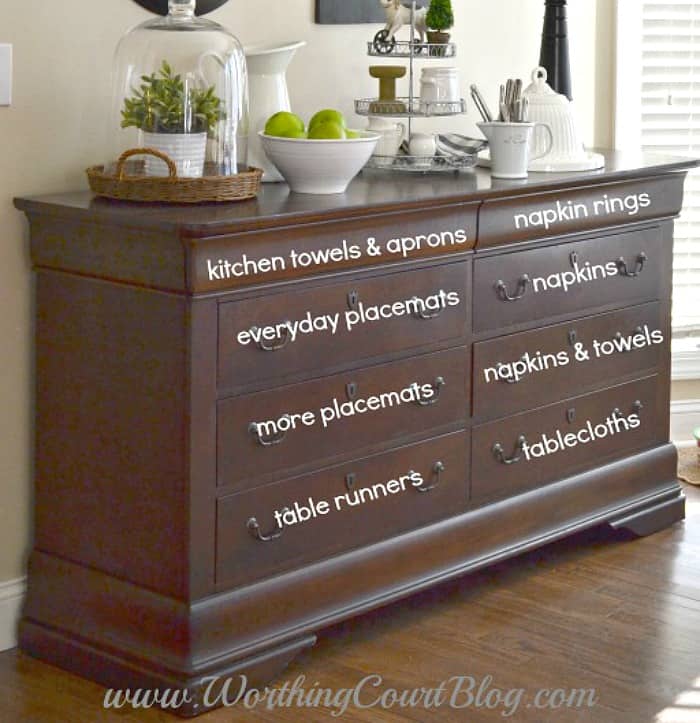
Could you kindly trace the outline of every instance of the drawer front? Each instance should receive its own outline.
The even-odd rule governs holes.
[[[464,426],[469,413],[469,358],[467,348],[461,348],[337,375],[263,392],[228,399],[218,402],[218,485],[249,488],[304,468],[319,467],[345,455],[375,451],[394,442],[426,438]]]
[[[651,302],[643,305],[477,343],[474,347],[473,415],[478,420],[493,419],[547,404],[581,392],[610,385],[611,381],[658,370],[668,353],[668,321],[659,302]]]
[[[668,442],[668,396],[661,376],[654,375],[598,392],[578,397],[531,412],[474,427],[472,439],[472,464],[471,495],[474,502],[506,496],[562,479],[585,469],[599,466],[608,460],[625,456],[631,452]]]
[[[541,193],[535,193],[495,200],[486,200],[480,209],[478,248],[492,247],[546,237],[560,236],[567,233],[584,231],[676,216],[681,210],[685,173],[669,173],[651,178],[562,189]]]
[[[437,204],[424,208],[402,208],[389,213],[379,212],[376,206],[368,217],[367,198],[363,198],[351,209],[352,201],[347,195],[343,200],[345,218],[321,222],[317,215],[309,212],[309,205],[316,208],[324,203],[318,198],[310,200],[296,194],[288,199],[283,193],[281,200],[285,217],[274,219],[277,228],[259,229],[265,219],[252,217],[235,225],[239,228],[247,226],[250,230],[227,235],[194,239],[188,243],[187,287],[191,292],[219,291],[358,268],[376,267],[387,263],[430,258],[445,259],[472,249],[476,240],[478,201]],[[368,192],[376,197],[383,195],[384,180],[377,180],[377,188]],[[217,210],[210,208],[203,211],[209,222]],[[328,203],[337,210],[338,199],[328,196]]]
[[[660,298],[661,280],[669,265],[661,239],[659,227],[480,259],[475,260],[474,293],[474,331],[481,332],[573,313],[582,313],[599,308],[633,305]]]
[[[414,271],[358,279],[352,277],[340,283],[221,304],[219,314],[219,390],[224,393],[251,383],[342,366],[355,365],[372,358],[444,342],[464,343],[467,333],[471,262],[463,262]]]
[[[464,511],[468,495],[468,435],[461,432],[349,463],[220,499],[217,506],[217,554],[216,577],[218,585],[246,584],[254,580],[347,550],[378,541]],[[281,512],[286,506],[294,515],[278,521],[274,512]]]

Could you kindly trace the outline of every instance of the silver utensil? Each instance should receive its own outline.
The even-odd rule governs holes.
[[[523,83],[521,79],[508,79],[505,85],[500,85],[499,102],[499,120],[505,122],[524,122],[526,107],[522,95]]]
[[[480,114],[485,122],[493,122],[493,116],[484,98],[475,84],[470,86],[471,96]]]

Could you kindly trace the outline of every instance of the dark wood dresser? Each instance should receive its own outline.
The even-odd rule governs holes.
[[[113,687],[186,688],[193,699],[177,712],[193,716],[207,708],[202,679],[246,673],[252,686],[269,681],[326,626],[587,527],[606,524],[645,535],[684,518],[684,498],[676,478],[676,453],[669,441],[670,325],[673,220],[681,207],[685,174],[691,161],[609,155],[605,172],[532,176],[525,182],[493,182],[486,173],[411,178],[366,172],[341,196],[290,195],[284,185],[268,186],[253,203],[187,208],[118,204],[75,193],[16,201],[29,218],[36,283],[36,394],[35,533],[19,639],[22,650]]]

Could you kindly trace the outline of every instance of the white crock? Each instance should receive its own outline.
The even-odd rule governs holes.
[[[279,111],[292,111],[286,78],[286,71],[297,51],[306,45],[305,40],[281,45],[265,45],[246,48],[245,52],[249,77],[250,119],[249,149],[248,156],[250,165],[263,169],[263,182],[277,182],[283,180],[282,175],[267,157],[262,147],[258,132],[264,130],[268,118]]]
[[[422,68],[420,83],[421,89],[420,94],[422,103],[449,102],[458,102],[460,98],[459,73],[457,67],[439,67],[435,68]]]

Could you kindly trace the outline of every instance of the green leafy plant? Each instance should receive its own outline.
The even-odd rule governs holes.
[[[444,31],[450,29],[454,23],[454,17],[451,4],[451,0],[432,0],[426,16],[426,23],[429,28],[438,31]]]
[[[215,129],[217,122],[223,118],[222,100],[215,95],[214,85],[206,89],[186,88],[181,76],[175,74],[168,62],[164,60],[158,72],[147,76],[142,76],[142,84],[138,90],[134,89],[132,98],[125,98],[121,124],[122,128],[135,127],[147,132],[162,133],[197,133],[206,132],[211,135]]]

